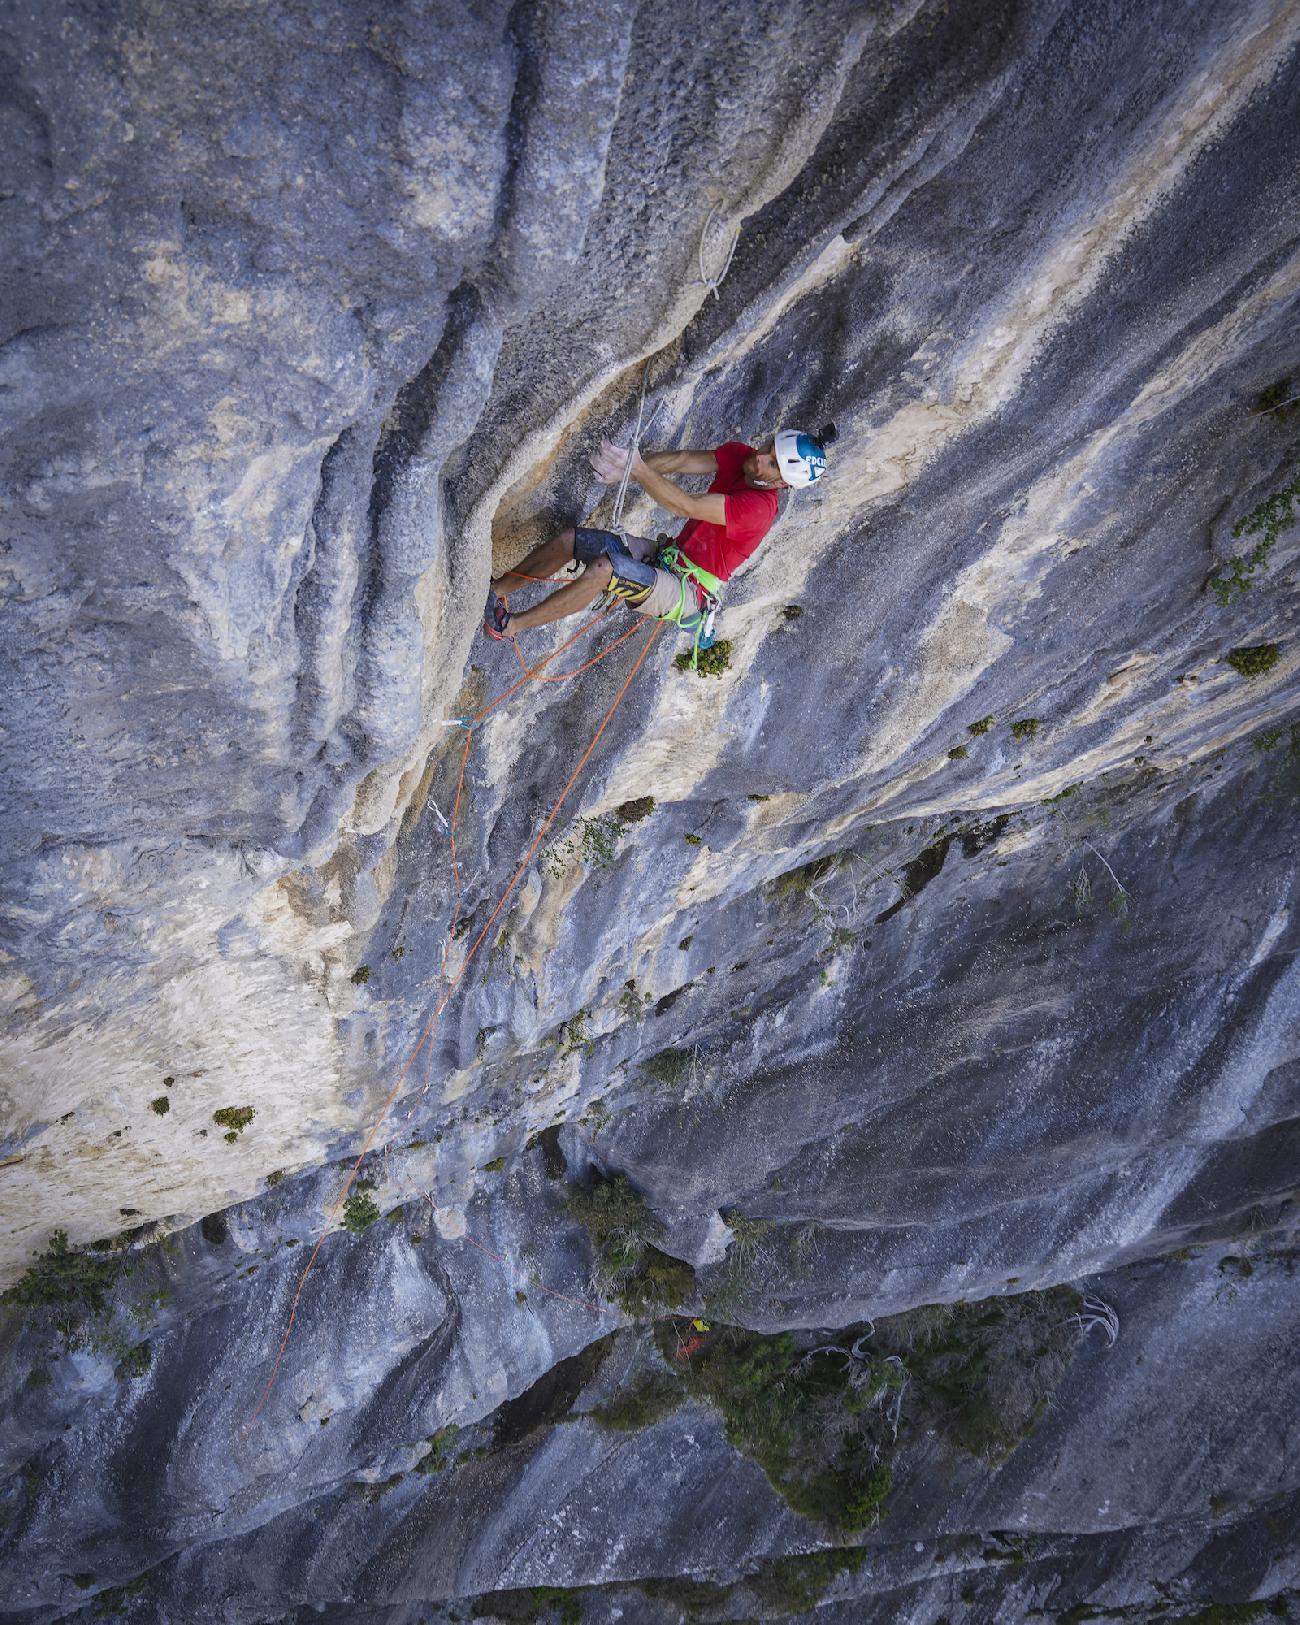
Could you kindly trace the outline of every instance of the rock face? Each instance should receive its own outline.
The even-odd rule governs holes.
[[[81,1],[0,20],[6,273],[0,286],[5,588],[3,1226],[2,1618],[403,1624],[458,1619],[947,1621],[1298,1617],[1294,1213],[1300,1046],[1295,825],[1300,773],[1295,565],[1300,542],[1300,13],[1284,4],[750,6],[221,4],[194,9]],[[831,477],[785,500],[778,525],[726,594],[720,674],[677,670],[678,641],[613,612],[552,663],[570,682],[524,682],[513,649],[476,639],[488,576],[596,503],[585,452],[633,425],[645,377],[650,445],[701,446],[835,420]],[[758,1348],[741,1399],[717,1374]],[[558,650],[569,628],[527,635],[528,661]],[[639,497],[630,529],[668,524]]]

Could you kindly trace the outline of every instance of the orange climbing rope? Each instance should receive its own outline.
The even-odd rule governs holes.
[[[296,1318],[299,1302],[319,1252],[338,1215],[368,1153],[411,1070],[472,961],[554,821],[578,777],[662,629],[663,622],[651,621],[651,632],[593,736],[488,919],[466,953],[462,963],[400,1069],[334,1203],[300,1277],[291,1302],[289,1317],[271,1372],[258,1403],[242,1427],[241,1438],[245,1437],[272,1394]],[[451,929],[459,922],[460,884],[454,844],[454,829],[473,730],[506,698],[530,680],[539,679],[540,670],[605,615],[605,609],[530,670],[519,654],[526,674],[472,718],[463,721],[467,734],[450,828],[457,911]],[[594,658],[564,676],[574,676],[602,659],[640,627],[635,625]]]

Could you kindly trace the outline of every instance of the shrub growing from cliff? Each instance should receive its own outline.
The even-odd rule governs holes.
[[[1221,607],[1227,607],[1234,599],[1252,588],[1254,574],[1264,567],[1280,533],[1296,522],[1295,505],[1300,498],[1300,472],[1289,483],[1271,494],[1233,525],[1232,534],[1234,541],[1251,535],[1259,537],[1249,554],[1234,555],[1219,574],[1212,576],[1209,582]]]
[[[641,1063],[642,1070],[655,1081],[672,1087],[684,1082],[689,1078],[697,1060],[696,1049],[670,1047],[652,1055]]]
[[[630,823],[613,814],[578,818],[571,830],[560,840],[542,850],[539,861],[552,879],[560,879],[571,860],[576,858],[591,870],[600,870],[611,865],[617,853],[618,844],[628,832]],[[653,798],[643,798],[643,802],[626,804],[636,809],[648,802],[652,811]],[[648,815],[648,811],[637,811],[633,822]]]
[[[66,1230],[54,1230],[45,1254],[38,1257],[23,1277],[0,1294],[0,1303],[49,1313],[55,1327],[69,1342],[74,1342],[81,1326],[87,1318],[108,1316],[112,1291],[130,1268],[121,1255],[109,1250],[111,1244],[86,1251],[76,1251],[69,1246]]]
[[[1239,647],[1232,650],[1226,658],[1228,665],[1241,676],[1249,678],[1266,675],[1274,669],[1280,658],[1280,647],[1273,642],[1259,645]]]
[[[621,803],[615,810],[615,816],[625,825],[631,825],[644,819],[653,813],[656,805],[654,797],[644,796]]]
[[[52,1332],[66,1351],[88,1346],[113,1354],[126,1363],[128,1376],[143,1374],[134,1370],[148,1344],[133,1346],[112,1332],[115,1310],[124,1310],[132,1327],[148,1325],[169,1294],[166,1286],[157,1286],[127,1302],[120,1289],[140,1268],[140,1258],[128,1252],[125,1244],[131,1232],[116,1240],[99,1240],[83,1251],[71,1248],[64,1230],[55,1230],[45,1253],[37,1258],[23,1276],[0,1295],[0,1304],[28,1311],[34,1330]]]
[[[727,1326],[703,1339],[670,1322],[660,1325],[659,1344],[691,1392],[712,1403],[724,1419],[728,1441],[762,1467],[773,1486],[798,1513],[840,1534],[858,1533],[883,1517],[892,1485],[891,1457],[897,1440],[934,1435],[952,1451],[993,1465],[1005,1459],[1036,1426],[1069,1365],[1076,1342],[1078,1295],[1066,1287],[966,1305],[930,1306],[837,1333],[835,1343],[812,1346],[788,1333],[769,1337]]]
[[[867,1554],[863,1548],[833,1548],[828,1550],[765,1561],[757,1572],[744,1582],[766,1606],[780,1610],[782,1614],[801,1613],[814,1608],[835,1578],[842,1573],[856,1573],[861,1569]]]
[[[650,1371],[633,1385],[620,1391],[590,1413],[593,1421],[603,1429],[620,1432],[635,1432],[650,1427],[668,1415],[682,1403],[685,1393],[679,1381],[667,1372]]]
[[[724,639],[716,641],[709,649],[700,651],[695,669],[698,676],[720,676],[730,668],[732,648],[732,642]],[[678,671],[689,672],[692,668],[692,651],[684,651],[675,656],[674,665]]]
[[[361,1234],[380,1218],[380,1211],[371,1194],[374,1185],[360,1180],[344,1202],[342,1223],[344,1228],[352,1234]]]
[[[847,855],[836,851],[787,871],[776,877],[772,884],[774,895],[781,901],[805,896],[818,881],[830,875]]]
[[[438,1474],[450,1465],[460,1431],[457,1424],[450,1423],[427,1438],[428,1450],[415,1464],[414,1471],[422,1475],[431,1476]]]
[[[822,1352],[799,1353],[789,1332],[770,1337],[727,1326],[682,1366],[687,1387],[713,1404],[723,1418],[729,1443],[759,1464],[773,1486],[800,1515],[844,1533],[860,1532],[880,1520],[893,1483],[888,1457],[892,1448],[889,1395],[898,1393],[906,1379],[901,1365],[886,1361],[848,1362]],[[668,1354],[669,1329],[662,1344]]]
[[[478,1598],[471,1605],[471,1618],[484,1618],[506,1622],[512,1625],[581,1625],[582,1609],[580,1593],[569,1588],[538,1586],[537,1587],[494,1591]]]
[[[951,1306],[930,1306],[876,1322],[872,1347],[895,1352],[905,1359],[912,1379],[908,1408],[913,1425],[931,1428],[951,1449],[993,1464],[1003,1461],[1036,1426],[1070,1364],[1076,1341],[1070,1318],[1080,1305],[1077,1293],[1065,1287]]]
[[[137,1380],[145,1376],[150,1368],[152,1360],[152,1345],[146,1341],[127,1350],[115,1366],[115,1375],[121,1380]]]
[[[658,1310],[680,1306],[696,1293],[695,1273],[688,1264],[662,1251],[655,1243],[663,1234],[663,1227],[624,1174],[609,1177],[595,1176],[585,1185],[571,1187],[565,1199],[569,1214],[587,1230],[596,1256],[597,1272],[606,1287],[632,1318],[644,1318]]]

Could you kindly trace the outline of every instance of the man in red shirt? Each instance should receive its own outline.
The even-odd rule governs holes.
[[[777,516],[781,489],[811,485],[826,469],[825,445],[835,433],[830,426],[816,439],[799,431],[783,430],[761,449],[733,441],[714,449],[634,454],[629,473],[659,506],[687,520],[674,543],[662,550],[656,540],[583,527],[569,528],[531,551],[516,569],[493,580],[484,629],[491,638],[509,637],[587,609],[603,591],[615,595],[641,614],[672,619],[685,626],[716,597],[720,586],[756,549]],[[513,614],[507,609],[504,589],[512,577],[549,577],[575,559],[587,566],[582,576],[527,610]],[[628,463],[628,452],[606,441],[591,463],[603,483],[620,481]],[[666,476],[668,474],[713,474],[708,493],[692,496]]]

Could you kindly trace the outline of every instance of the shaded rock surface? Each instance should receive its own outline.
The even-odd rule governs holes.
[[[0,1604],[6,1619],[418,1622],[462,1618],[950,1620],[1296,1617],[1294,1212],[1300,1047],[1295,819],[1300,780],[1296,549],[1288,516],[1257,565],[1239,522],[1300,475],[1300,16],[1283,4],[748,7],[523,6],[106,8],[87,1],[0,19],[7,272],[0,284],[5,593],[3,975],[9,1006],[0,1094],[5,1376]],[[552,828],[544,822],[646,646],[611,617],[556,662],[610,656],[568,683],[525,685],[471,733],[458,728],[521,676],[511,648],[474,641],[488,576],[595,503],[584,452],[633,423],[645,363],[653,445],[699,445],[836,420],[832,476],[796,495],[725,599],[731,665],[718,677],[676,671],[670,632],[639,666]],[[881,1521],[847,1531],[801,1514],[643,1322],[735,1324],[812,1347],[927,1305],[1014,1303],[1066,1283],[1117,1309],[1119,1341],[1079,1326],[1030,1426],[983,1455],[945,1434],[916,1346]],[[573,1184],[621,1173],[646,1205],[634,1246],[691,1266],[695,1288],[630,1325],[628,1271],[578,1221]],[[653,1370],[684,1389],[667,1413],[621,1433],[592,1419]],[[1265,645],[1278,653],[1247,677],[1227,657]],[[631,528],[667,525],[641,498]]]

